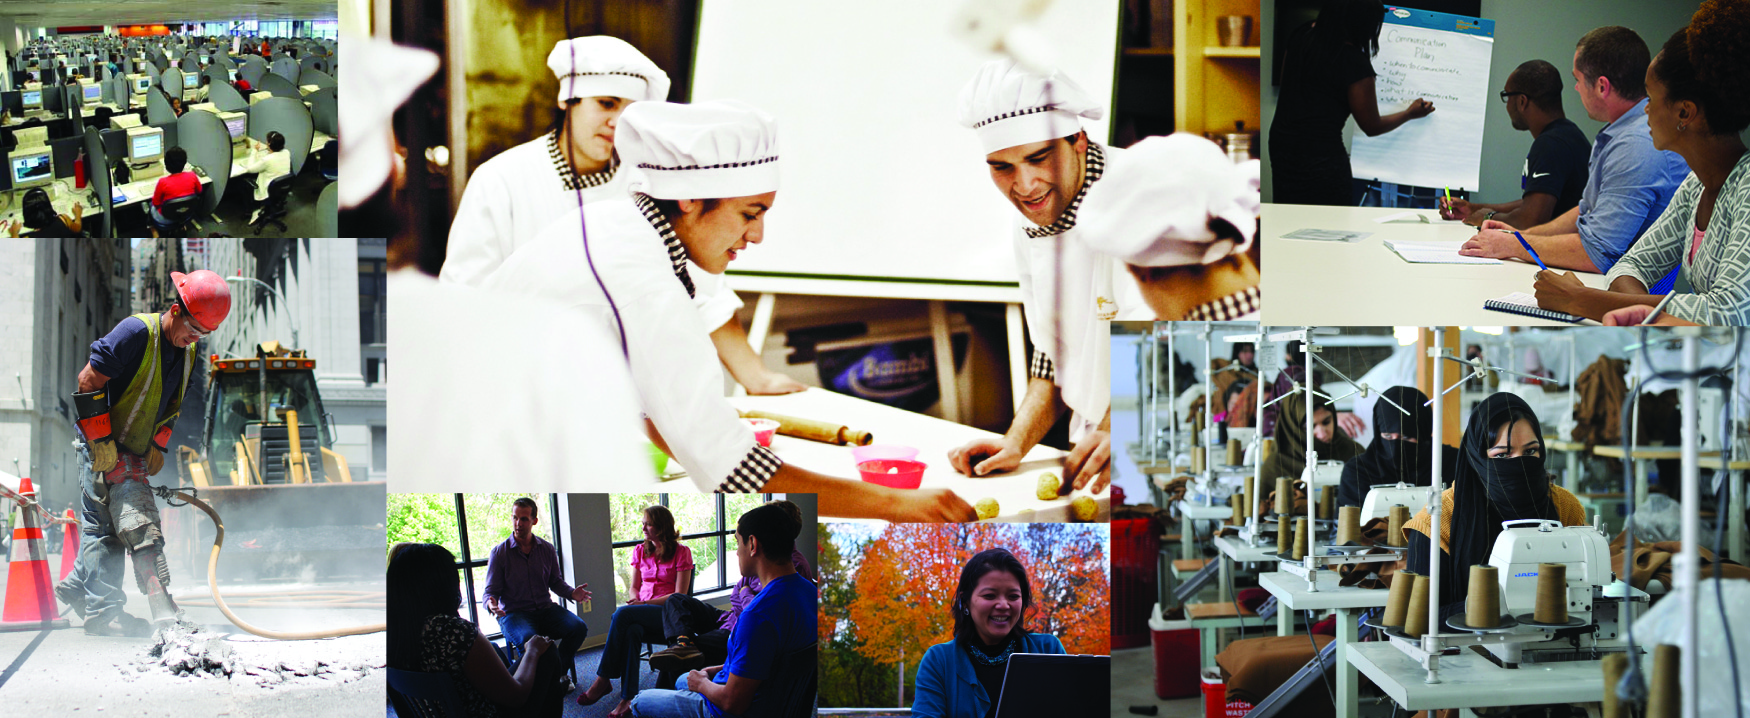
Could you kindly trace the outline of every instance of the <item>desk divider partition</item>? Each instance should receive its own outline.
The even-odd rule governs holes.
[[[204,193],[202,207],[197,216],[205,217],[211,214],[223,196],[229,181],[232,164],[232,150],[229,135],[224,124],[215,113],[204,112],[187,112],[176,123],[178,145],[187,152],[190,164],[201,168],[212,182],[209,192]]]
[[[285,137],[285,147],[290,153],[290,167],[292,176],[298,174],[312,149],[313,127],[310,112],[304,106],[302,100],[284,97],[273,97],[251,106],[248,135],[265,143],[267,132],[278,131]]]

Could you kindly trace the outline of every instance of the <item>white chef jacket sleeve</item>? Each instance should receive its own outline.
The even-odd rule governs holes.
[[[624,328],[633,378],[643,409],[701,491],[748,493],[758,492],[783,464],[774,452],[757,444],[752,431],[723,395],[723,372],[703,318],[676,277],[665,248],[653,232],[614,243],[610,258],[597,257],[601,275],[607,284]]]
[[[513,228],[511,190],[497,163],[488,161],[477,170],[466,186],[450,230],[444,264],[439,275],[440,281],[477,286],[503,262],[508,252],[502,238],[508,237]]]
[[[709,273],[689,261],[686,265],[695,287],[695,293],[693,299],[708,333],[716,330],[728,322],[744,304],[728,284],[726,278],[722,275]]]
[[[1045,335],[1041,333],[1036,323],[1038,319],[1034,310],[1037,305],[1033,290],[1033,277],[1028,251],[1028,243],[1030,239],[1018,225],[1014,229],[1014,240],[1015,260],[1023,309],[1023,315],[1030,335],[1034,342],[1034,346],[1028,362],[1028,378],[1043,378],[1056,383],[1054,362],[1048,354],[1041,349],[1040,343]]]

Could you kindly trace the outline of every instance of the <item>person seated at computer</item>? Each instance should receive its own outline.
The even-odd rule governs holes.
[[[73,238],[82,236],[82,205],[74,202],[71,217],[56,213],[48,193],[41,187],[35,187],[26,191],[22,203],[23,221],[14,220],[7,229],[11,237]],[[32,230],[21,235],[21,230],[26,228]]]
[[[161,212],[163,205],[170,200],[200,194],[201,184],[197,175],[191,171],[185,171],[187,162],[187,153],[182,147],[173,147],[165,154],[164,165],[167,174],[156,183],[151,202],[150,213],[155,237],[157,229],[164,228],[169,224]]]
[[[211,77],[203,73],[199,78],[199,84],[194,94],[196,103],[205,102],[209,99]]]
[[[993,548],[978,553],[963,567],[951,606],[955,639],[929,647],[918,668],[912,716],[923,718],[982,718],[989,714],[1001,692],[1009,656],[1014,653],[1065,654],[1063,646],[1056,636],[1027,632],[1023,621],[1033,601],[1025,568],[1014,555],[1004,548]]]
[[[172,97],[170,100],[170,104],[173,111],[178,118],[182,116],[187,112],[180,98]]]
[[[236,162],[244,173],[253,173],[257,175],[254,184],[253,198],[257,206],[249,221],[253,224],[268,196],[268,186],[273,179],[290,173],[290,153],[285,148],[285,140],[282,134],[276,131],[269,131],[265,144],[250,137],[249,142],[256,152]]]

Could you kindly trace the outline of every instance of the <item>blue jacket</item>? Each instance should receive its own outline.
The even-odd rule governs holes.
[[[971,659],[955,640],[929,648],[918,669],[912,716],[928,718],[983,718],[989,711],[994,698],[988,695],[976,676]],[[1019,653],[1065,654],[1065,650],[1057,638],[1048,634],[1029,633],[1024,638]]]

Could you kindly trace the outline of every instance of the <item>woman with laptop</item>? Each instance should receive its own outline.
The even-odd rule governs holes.
[[[1024,629],[1024,618],[1033,601],[1025,568],[1014,555],[1004,548],[992,548],[974,555],[962,570],[951,607],[954,623],[954,640],[929,648],[918,669],[912,716],[930,718],[986,718],[994,713],[1010,657],[1014,654],[1065,654],[1060,639],[1048,634],[1030,633]]]

